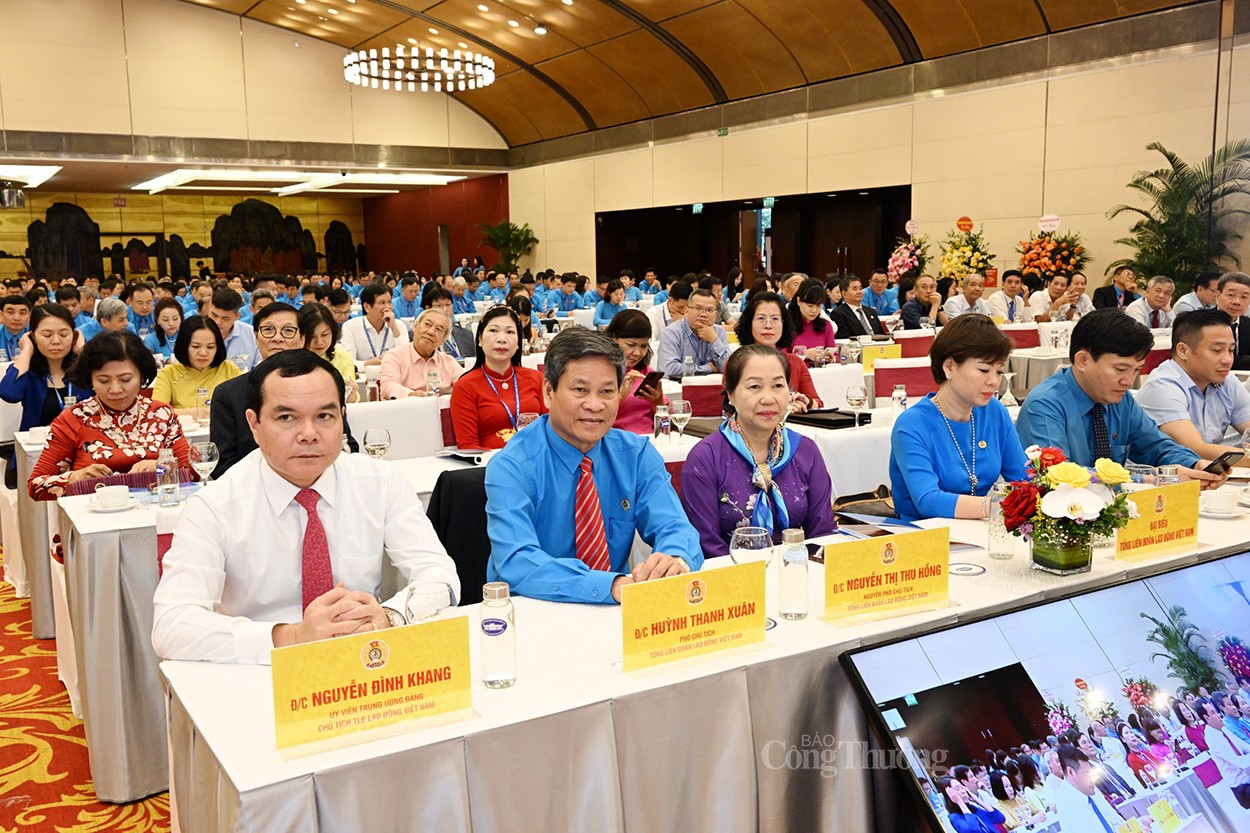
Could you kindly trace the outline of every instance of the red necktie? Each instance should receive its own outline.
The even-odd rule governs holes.
[[[1160,327],[1158,310],[1152,310],[1151,317],[1151,327],[1156,329]]]
[[[576,489],[575,514],[575,546],[577,557],[585,563],[593,570],[607,570],[610,566],[610,562],[599,499],[592,474],[592,462],[589,457],[584,456],[580,465],[581,474]]]
[[[311,489],[303,489],[297,493],[295,499],[307,512],[308,520],[304,537],[302,556],[302,572],[303,608],[307,608],[312,601],[333,588],[333,579],[326,533],[317,513],[316,507],[319,496],[317,492]]]

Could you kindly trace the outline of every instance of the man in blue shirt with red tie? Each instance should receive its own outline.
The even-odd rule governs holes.
[[[684,513],[658,451],[646,437],[612,428],[618,410],[625,363],[621,349],[607,336],[582,328],[573,328],[556,335],[546,353],[544,376],[548,413],[518,432],[486,467],[488,533],[492,544],[487,580],[507,582],[516,594],[549,600],[608,604],[619,601],[623,585],[699,570],[703,562],[698,536]],[[654,551],[631,569],[629,562],[636,531]]]

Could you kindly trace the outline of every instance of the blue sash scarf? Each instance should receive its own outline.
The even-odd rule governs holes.
[[[791,527],[787,506],[781,491],[775,482],[775,478],[793,459],[796,443],[792,441],[791,432],[783,427],[778,428],[771,439],[765,463],[756,463],[753,453],[748,447],[738,427],[737,419],[732,417],[722,423],[719,429],[730,445],[754,470],[751,480],[752,485],[759,490],[752,513],[752,525],[767,529],[775,539],[780,531]]]

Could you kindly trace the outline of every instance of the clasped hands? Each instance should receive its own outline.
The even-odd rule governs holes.
[[[644,562],[636,565],[628,576],[618,576],[613,582],[611,589],[612,598],[620,603],[622,589],[626,584],[639,583],[651,580],[689,573],[691,569],[683,559],[658,552],[652,552]]]
[[[274,647],[281,647],[388,628],[389,622],[385,612],[375,597],[366,592],[349,590],[341,581],[332,589],[313,600],[305,610],[302,620],[298,623],[274,625],[272,633]]]

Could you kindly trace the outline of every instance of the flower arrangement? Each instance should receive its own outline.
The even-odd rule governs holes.
[[[1077,726],[1075,716],[1067,705],[1058,699],[1046,703],[1046,720],[1053,734],[1060,735]]]
[[[1017,248],[1020,258],[1020,268],[1024,271],[1036,271],[1047,279],[1057,273],[1069,274],[1082,271],[1090,260],[1087,254],[1080,234],[1076,232],[1061,234],[1042,232],[1032,232],[1027,240],[1022,240]]]
[[[1119,712],[1115,705],[1104,697],[1096,690],[1091,688],[1078,694],[1078,706],[1089,722],[1101,722],[1110,717],[1114,719],[1119,717]]]
[[[1227,668],[1235,676],[1245,676],[1250,677],[1250,651],[1242,641],[1237,636],[1226,636],[1219,639],[1217,644],[1220,655]]]
[[[918,273],[923,273],[929,259],[928,250],[931,242],[926,234],[918,237],[899,238],[896,245],[887,262],[887,273],[891,282],[895,284],[908,270],[914,270]]]
[[[1012,483],[1002,505],[1005,526],[1009,532],[1030,541],[1043,534],[1067,536],[1088,539],[1095,535],[1109,535],[1126,524],[1131,517],[1136,517],[1136,508],[1123,492],[1114,488],[1132,480],[1124,466],[1105,458],[1097,460],[1093,470],[1068,461],[1060,449],[1031,446],[1026,452],[1031,464],[1026,470],[1029,480]]]
[[[1156,686],[1145,677],[1129,678],[1121,690],[1131,705],[1135,707],[1145,706],[1149,707],[1153,706],[1158,690]]]
[[[991,266],[994,256],[990,251],[981,231],[965,231],[950,231],[941,246],[941,266],[939,276],[953,278],[960,281],[967,275],[974,272],[982,274]]]

